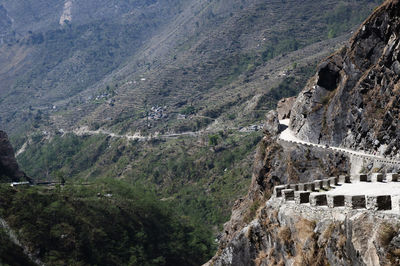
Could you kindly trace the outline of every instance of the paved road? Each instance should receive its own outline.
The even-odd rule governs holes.
[[[386,158],[380,155],[369,154],[362,151],[358,151],[346,148],[337,147],[331,146],[327,147],[326,145],[317,144],[305,141],[299,139],[289,127],[280,134],[279,139],[286,142],[299,144],[312,147],[311,146],[329,150],[331,150],[346,154],[365,159],[382,163],[396,165],[400,165],[400,161]],[[284,125],[289,126],[289,118],[284,120],[280,120],[280,124]]]

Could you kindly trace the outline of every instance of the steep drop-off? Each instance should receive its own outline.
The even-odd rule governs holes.
[[[305,206],[285,204],[271,195],[271,188],[276,184],[296,183],[319,179],[324,176],[336,176],[342,173],[350,173],[352,161],[345,155],[340,155],[327,149],[314,148],[280,141],[278,137],[281,130],[277,112],[270,112],[267,116],[265,135],[259,146],[255,160],[252,184],[247,196],[237,201],[233,209],[231,220],[225,224],[224,231],[220,239],[220,248],[216,255],[208,264],[213,265],[399,265],[399,230],[398,215],[394,215],[368,211],[337,211],[333,209],[319,209]],[[387,1],[370,16],[346,46],[320,64],[317,72],[297,98],[290,115],[290,128],[297,133],[298,137],[306,141],[366,150],[371,152],[380,151],[388,157],[395,155],[398,148],[399,132],[398,124],[399,84],[398,68],[400,5],[397,1]],[[287,107],[283,101],[280,109],[287,113]]]

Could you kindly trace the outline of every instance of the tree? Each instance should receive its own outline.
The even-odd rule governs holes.
[[[216,134],[212,135],[210,135],[209,138],[209,145],[216,147],[214,146],[218,145],[218,142],[219,136]]]
[[[59,170],[60,171],[56,171],[55,175],[56,179],[60,182],[61,185],[64,185],[66,181],[65,178],[65,173],[63,171]]]

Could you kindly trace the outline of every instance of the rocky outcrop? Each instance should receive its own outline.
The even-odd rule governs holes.
[[[389,214],[379,215],[372,215],[367,211],[361,211],[337,209],[318,209],[317,207],[301,206],[294,204],[283,204],[280,199],[275,198],[259,209],[257,218],[237,233],[233,239],[228,243],[210,263],[212,265],[352,265],[399,265],[400,235],[398,224],[398,217]]]
[[[28,179],[23,172],[19,170],[19,167],[15,157],[13,148],[10,143],[7,135],[4,131],[0,131],[0,181],[17,181],[24,180]]]
[[[277,105],[277,109],[278,115],[279,120],[288,119],[290,118],[291,111],[296,100],[296,97],[288,97],[290,98],[285,98],[279,101]]]
[[[328,58],[318,67],[318,71],[298,97],[294,105],[291,115],[290,127],[296,132],[298,137],[311,142],[371,151],[383,154],[383,155],[396,157],[400,148],[400,125],[398,121],[400,114],[400,7],[399,0],[387,1],[370,16],[355,35],[347,46]]]
[[[247,196],[238,200],[234,205],[230,221],[225,224],[223,232],[220,239],[220,248],[226,247],[237,235],[256,215],[256,210],[270,198],[272,189],[275,185],[291,183],[303,183],[329,176],[337,176],[348,173],[350,169],[348,159],[345,155],[336,153],[321,149],[279,141],[277,137],[282,129],[278,119],[278,112],[272,111],[267,114],[266,123],[264,130],[264,137],[258,146],[253,171],[252,183]]]

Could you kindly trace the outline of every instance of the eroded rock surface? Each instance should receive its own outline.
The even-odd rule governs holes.
[[[274,198],[259,210],[257,218],[241,230],[235,236],[219,253],[209,264],[214,265],[356,265],[399,265],[400,259],[398,252],[400,247],[398,217],[388,214],[372,214],[368,211],[342,210],[298,205],[294,203],[288,204],[282,203],[280,199]]]
[[[376,151],[384,155],[397,156],[400,145],[400,125],[398,121],[400,114],[400,10],[399,1],[387,1],[369,18],[352,39],[348,45],[324,61],[318,68],[317,73],[298,97],[292,111],[290,126],[298,135],[302,139],[312,142],[372,151]]]
[[[336,176],[350,172],[350,166],[348,158],[344,155],[322,149],[289,143],[278,140],[279,130],[279,124],[277,124],[277,112],[270,112],[267,116],[267,122],[264,129],[265,136],[260,143],[258,147],[253,168],[253,174],[252,183],[247,196],[236,201],[232,211],[231,220],[225,224],[223,232],[220,241],[220,246],[225,247],[237,234],[241,230],[254,218],[256,209],[270,197],[272,189],[275,185],[291,183],[302,183],[330,176]]]
[[[296,97],[288,97],[290,98],[285,98],[279,101],[277,105],[277,109],[278,115],[279,120],[288,119],[290,118],[291,111],[296,100]]]

